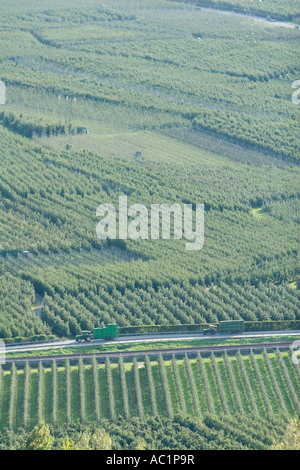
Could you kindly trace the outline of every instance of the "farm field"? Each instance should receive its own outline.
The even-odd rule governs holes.
[[[19,370],[13,365],[10,371],[1,370],[1,422],[2,430],[9,428],[13,430],[22,427],[30,430],[39,422],[44,421],[57,427],[77,422],[88,423],[107,419],[114,420],[120,417],[134,417],[159,416],[171,418],[175,415],[199,417],[206,413],[211,413],[215,416],[241,414],[246,416],[250,414],[263,417],[277,415],[284,411],[290,416],[299,414],[299,371],[292,363],[288,353],[265,353],[242,356],[239,352],[234,357],[229,356],[202,358],[199,354],[197,359],[165,360],[161,355],[157,362],[150,362],[148,357],[143,361],[134,359],[133,363],[124,363],[121,358],[117,364],[112,364],[107,358],[105,366],[99,365],[94,358],[91,365],[84,365],[81,359],[76,366],[67,361],[63,366],[53,361],[52,367],[39,365],[38,369],[27,366]]]
[[[9,132],[3,129],[7,150],[1,181],[3,198],[1,204],[6,216],[2,229],[3,249],[19,248],[29,250],[34,256],[28,260],[3,259],[2,268],[11,270],[33,285],[37,293],[45,297],[42,315],[55,334],[64,335],[75,334],[81,326],[75,323],[70,332],[67,318],[57,314],[57,306],[70,301],[81,309],[80,317],[83,322],[85,310],[91,322],[119,320],[120,326],[150,324],[214,321],[219,317],[230,318],[241,316],[247,319],[298,319],[298,290],[289,287],[296,279],[297,187],[297,168],[262,167],[248,166],[159,134],[152,139],[143,161],[136,162],[133,153],[124,147],[123,159],[112,158],[98,154],[91,158],[90,152],[53,155],[38,148],[29,140],[19,139],[19,151],[10,149]],[[163,196],[168,201],[197,200],[204,201],[206,209],[205,220],[206,231],[205,248],[191,257],[181,241],[125,241],[121,247],[107,247],[96,238],[95,229],[97,222],[95,212],[101,200],[116,202],[123,193],[132,201],[138,197],[141,202],[159,201]],[[178,305],[172,306],[174,295],[183,301],[177,314]],[[153,302],[165,305],[170,314],[161,309],[153,308]],[[240,302],[228,301],[232,296],[244,298],[242,310]],[[18,172],[19,165],[27,160],[28,164],[22,173]],[[12,336],[5,321],[6,333],[1,334],[4,339]],[[14,230],[17,218],[22,227],[22,232]],[[127,312],[127,305],[133,305],[137,313]],[[112,315],[112,305],[120,300],[123,304],[115,307]],[[224,298],[221,302],[208,292]],[[257,209],[261,209],[262,217],[257,217]],[[271,295],[276,302],[266,301]],[[30,336],[29,332],[24,331],[22,336]],[[191,161],[191,165],[184,164],[184,160]],[[221,313],[221,304],[227,304]],[[78,315],[73,314],[73,324]]]

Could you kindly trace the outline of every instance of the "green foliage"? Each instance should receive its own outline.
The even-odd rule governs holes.
[[[151,362],[146,356],[145,363],[139,363],[135,359],[131,367],[120,360],[116,366],[107,359],[105,366],[98,364],[94,358],[91,365],[84,365],[82,360],[71,368],[68,360],[59,373],[65,380],[59,380],[57,365],[54,361],[50,370],[40,363],[37,370],[28,366],[18,372],[14,365],[10,371],[0,371],[0,429],[15,429],[18,424],[29,430],[36,424],[40,424],[45,421],[57,428],[65,422],[66,425],[93,422],[100,422],[104,419],[116,421],[119,415],[129,419],[135,417],[146,418],[146,416],[172,416],[179,413],[183,416],[200,416],[205,412],[216,415],[247,416],[251,414],[264,417],[277,415],[281,411],[292,416],[299,415],[299,372],[292,364],[290,354],[279,352],[272,354],[266,352],[243,357],[240,353],[231,358],[226,354],[220,358],[204,358],[198,355],[197,360],[186,358],[182,361],[174,358],[168,363],[160,354],[158,362]]]
[[[136,396],[136,400],[138,409],[138,414],[139,418],[143,419],[144,417],[144,411],[142,399],[142,393],[140,379],[138,364],[136,358],[134,358],[133,363],[132,369],[134,377],[134,383]]]
[[[231,319],[245,319],[247,331],[298,327],[299,318],[299,292],[296,288],[298,239],[299,155],[298,108],[291,102],[292,83],[298,79],[296,43],[299,34],[294,28],[279,28],[254,21],[197,10],[194,4],[156,0],[135,2],[112,0],[112,8],[100,7],[90,0],[83,4],[77,0],[62,8],[61,2],[51,0],[45,11],[44,1],[24,2],[2,1],[0,24],[0,77],[6,83],[7,103],[0,111],[1,170],[0,183],[0,249],[30,250],[34,257],[4,258],[0,263],[0,337],[12,342],[48,338],[54,335],[72,337],[80,331],[116,321],[122,333],[201,330],[204,324]],[[292,367],[288,354],[265,352],[261,355],[203,358],[152,362],[111,364],[108,358],[104,368],[94,359],[91,366],[79,361],[78,365],[29,367],[0,371],[0,429],[6,430],[3,446],[49,449],[147,448],[266,449],[273,443],[290,441],[282,436],[287,418],[278,419],[279,409],[291,416],[299,414],[299,370]],[[95,237],[95,210],[102,201],[116,205],[120,195],[127,195],[129,204],[139,202],[149,206],[156,202],[205,205],[205,247],[192,255],[184,249],[184,241],[130,241],[104,244]],[[254,2],[246,6],[249,13],[270,14],[287,20],[298,15],[295,0]],[[241,0],[208,0],[218,8],[245,8]],[[19,425],[30,431],[37,424],[30,436],[12,433]],[[35,293],[44,298],[39,319]],[[77,126],[87,126],[87,135],[76,135]],[[90,422],[100,423],[104,430],[89,429]],[[144,159],[139,162],[133,155],[141,148]],[[73,428],[66,434],[58,428],[63,424]]]
[[[194,411],[196,417],[200,417],[201,415],[201,410],[199,402],[197,387],[194,376],[192,371],[191,364],[189,360],[187,355],[185,355],[184,361],[187,375],[189,384],[190,384],[190,388],[192,396]]]
[[[246,393],[249,398],[251,409],[254,415],[258,415],[258,410],[256,401],[254,396],[253,391],[245,366],[240,350],[237,354],[237,358],[240,371],[242,379],[245,389]]]
[[[130,418],[129,404],[128,389],[126,379],[126,375],[123,358],[121,355],[118,363],[120,375],[121,384],[122,392],[123,406],[125,418],[128,419]]]
[[[170,390],[166,372],[165,363],[162,354],[160,354],[159,357],[158,361],[159,367],[159,374],[161,382],[163,393],[166,412],[168,418],[172,418],[173,414],[172,400],[171,399]]]
[[[220,112],[217,120],[214,112],[205,110],[194,119],[193,126],[197,129],[201,129],[208,130],[212,133],[219,134],[234,141],[259,150],[262,149],[267,152],[291,158],[292,160],[296,156],[297,160],[300,153],[299,142],[292,129],[283,134],[288,136],[288,146],[281,138],[269,140],[268,138],[271,132],[275,135],[279,134],[278,130],[286,125],[283,121],[279,127],[278,123],[270,125],[269,130],[261,128],[261,123],[259,119],[248,116],[246,120],[242,115],[236,116],[235,114],[227,112]]]
[[[281,20],[292,20],[299,15],[299,7],[295,0],[287,0],[284,5],[278,0],[265,0],[263,3],[258,0],[256,0],[246,4],[244,0],[206,0],[202,2],[198,0],[187,0],[191,3],[195,3],[199,5],[211,6],[209,7],[225,10],[232,10],[249,15],[252,14],[265,17],[270,14],[275,18]],[[178,1],[187,1],[185,0],[175,0]]]
[[[55,428],[56,426],[57,428],[58,420],[58,379],[57,375],[58,373],[56,360],[53,360],[52,365],[52,422]]]
[[[157,416],[158,412],[157,405],[157,401],[155,387],[150,359],[148,355],[145,358],[145,365],[147,376],[147,384],[149,389],[151,405],[152,414],[153,416]]]
[[[251,351],[250,354],[250,358],[252,366],[256,379],[258,382],[260,389],[262,397],[267,413],[272,413],[272,409],[269,397],[268,396],[265,384],[261,373],[254,355],[253,351]]]
[[[109,406],[109,411],[110,419],[113,421],[115,418],[115,401],[114,390],[112,373],[110,361],[108,357],[105,362],[106,379],[107,383],[108,390]]]
[[[31,378],[31,372],[29,364],[28,365],[28,361],[25,366],[24,375],[25,373],[24,390],[24,395],[23,416],[24,426],[25,430],[27,430],[29,426],[29,422],[30,416],[29,412],[30,410],[30,394],[31,386],[30,382]]]
[[[93,357],[92,364],[93,378],[93,382],[95,397],[94,395],[95,407],[95,421],[100,422],[101,415],[100,406],[100,401],[101,399],[99,387],[99,382],[98,365],[96,357]],[[120,372],[121,374],[121,369]],[[125,415],[126,417],[126,412]]]
[[[45,379],[44,368],[42,363],[40,360],[38,368],[38,388],[37,409],[37,421],[38,425],[42,425],[40,424],[44,421],[45,403]]]
[[[36,314],[32,311],[32,307],[35,303],[35,299],[34,290],[31,284],[17,277],[13,276],[10,272],[6,272],[1,277],[0,308],[0,338],[8,338],[21,336],[25,337],[37,335],[44,333],[44,339],[50,333],[50,329],[39,320]]]
[[[31,117],[25,116],[23,115],[17,116],[10,112],[11,113],[0,112],[0,121],[5,127],[26,137],[32,138],[34,135],[41,136],[44,134],[48,136],[52,135],[61,134],[65,134],[66,130],[65,126],[61,123],[56,123],[50,124],[46,122],[42,123],[40,118],[35,118],[37,119],[30,122]],[[74,133],[74,128],[69,130]]]
[[[132,365],[127,365],[121,360],[116,364],[112,364],[107,358],[105,365],[97,364],[95,357],[90,365],[85,365],[81,359],[77,367],[66,362],[59,370],[64,380],[58,378],[57,365],[53,363],[51,369],[39,365],[38,370],[27,366],[19,371],[13,366],[11,371],[5,371],[0,374],[0,429],[16,429],[17,422],[29,430],[36,424],[40,424],[44,421],[58,429],[62,425],[98,423],[106,419],[116,422],[119,416],[123,416],[127,419],[138,417],[144,419],[149,415],[170,417],[179,413],[183,416],[199,417],[206,413],[217,416],[246,416],[254,414],[258,417],[275,416],[281,411],[292,416],[297,416],[299,412],[299,375],[293,366],[290,354],[281,352],[257,354],[230,356],[204,358],[199,355],[196,360],[185,357],[183,361],[173,358],[169,363],[160,355],[158,361],[152,362],[146,356],[144,364],[134,360]],[[25,384],[24,390],[19,387],[21,383]],[[46,389],[45,383],[52,385]],[[19,415],[23,416],[20,420],[16,419]]]
[[[266,350],[264,350],[263,354],[265,362],[266,367],[270,376],[270,379],[274,388],[274,392],[275,392],[277,399],[280,405],[280,407],[283,412],[287,412],[287,409],[286,404],[283,397],[282,392],[279,385],[277,381],[276,375],[273,368],[269,357]]]
[[[62,281],[58,287],[61,293],[53,296],[45,295],[45,305],[42,311],[42,319],[53,326],[58,334],[58,315],[63,329],[70,328],[73,335],[78,334],[81,329],[91,329],[104,323],[115,322],[120,326],[120,334],[147,333],[165,332],[202,331],[208,323],[217,323],[222,320],[244,319],[246,323],[246,331],[297,329],[297,319],[299,314],[298,301],[298,291],[287,284],[277,285],[273,283],[260,283],[257,287],[247,283],[241,285],[229,280],[218,285],[206,286],[205,279],[196,282],[172,283],[171,287],[167,281],[154,289],[154,282],[150,283],[150,287],[136,289],[136,285],[124,287],[124,279],[120,279],[118,290],[105,287],[99,288],[93,292],[95,270],[91,268],[89,278],[80,281],[80,287],[77,285],[74,268],[67,281],[73,280],[72,285],[67,289],[70,293],[64,292]],[[100,283],[103,279],[98,278]]]
[[[211,362],[213,369],[215,378],[219,396],[224,414],[229,414],[229,410],[227,401],[224,390],[224,386],[222,382],[218,366],[213,352],[211,358]]]
[[[238,387],[235,375],[234,374],[231,363],[227,354],[226,352],[224,355],[224,362],[228,378],[231,386],[232,392],[234,398],[235,406],[237,410],[240,415],[244,415],[245,413],[242,402],[240,393]]]
[[[222,450],[266,450],[272,448],[289,448],[298,449],[298,419],[289,422],[287,418],[281,416],[275,417],[260,418],[240,416],[222,416],[218,418],[205,414],[202,420],[189,417],[175,416],[172,420],[165,417],[148,417],[143,420],[136,418],[130,420],[120,419],[113,423],[103,419],[100,430],[96,425],[63,428],[50,433],[49,428],[42,426],[34,431],[29,437],[23,432],[13,433],[7,431],[1,434],[0,449],[28,449],[27,441],[37,449],[73,450],[77,449],[86,450],[137,450],[141,448],[145,449],[170,450]]]
[[[270,449],[271,450],[300,450],[300,423],[299,419],[295,418],[291,419],[287,426],[286,431],[281,442],[276,444],[273,444]]]
[[[288,389],[291,400],[293,403],[294,408],[297,414],[300,415],[300,403],[298,395],[297,397],[297,392],[291,379],[286,365],[280,353],[279,349],[277,349],[276,354],[277,359],[283,376],[285,382]]]
[[[124,111],[140,117],[133,121],[138,128],[156,128],[195,124],[248,145],[268,150],[280,157],[299,158],[299,142],[297,138],[296,111],[291,101],[291,83],[297,78],[295,42],[297,38],[297,31],[269,27],[255,22],[250,27],[248,20],[243,21],[239,18],[230,18],[225,22],[221,16],[195,10],[184,5],[184,10],[178,3],[171,5],[165,2],[154,5],[135,5],[136,15],[130,15],[124,20],[123,16],[127,8],[134,7],[125,3],[118,19],[108,20],[99,10],[88,16],[85,9],[75,7],[62,13],[53,6],[50,18],[43,12],[33,20],[32,15],[25,14],[4,24],[6,31],[1,43],[3,60],[0,64],[0,73],[5,81],[16,89],[16,100],[24,89],[34,96],[40,92],[53,94],[56,102],[59,94],[76,96],[84,101],[105,107],[109,104],[112,108],[111,115],[121,114],[123,123]],[[288,7],[268,0],[267,11],[275,12],[282,17],[290,17],[295,14],[295,2],[290,1]],[[40,97],[39,106],[44,109],[42,114],[50,113],[51,108],[44,106],[45,97]],[[59,126],[52,116],[46,127]],[[255,1],[255,6],[262,10],[266,4]],[[253,3],[246,6],[254,12],[255,7]],[[234,5],[241,7],[241,0],[235,0]],[[27,46],[25,55],[22,49],[23,43]]]
[[[66,424],[69,425],[72,423],[72,385],[71,372],[70,363],[69,359],[66,359],[65,366],[66,389]]]
[[[13,364],[11,371],[11,377],[10,384],[9,397],[8,422],[8,426],[10,430],[14,429],[15,425],[16,415],[16,409],[17,391],[18,393],[17,384],[17,370],[15,366],[15,364]]]
[[[106,433],[104,429],[96,429],[98,430],[91,435],[89,435],[82,437],[80,441],[75,442],[74,446],[74,450],[111,450],[111,440],[110,436]],[[88,442],[88,445],[85,444],[85,442]]]
[[[297,193],[297,168],[257,168],[209,156],[173,139],[153,134],[150,141],[157,146],[168,149],[173,156],[172,165],[150,158],[138,167],[129,155],[123,161],[89,153],[53,154],[17,137],[11,142],[11,133],[0,129],[2,147],[6,157],[1,174],[0,189],[2,195],[0,209],[6,222],[0,235],[0,242],[5,248],[9,237],[10,244],[33,252],[34,256],[28,260],[10,258],[5,261],[7,267],[17,274],[18,283],[14,282],[11,273],[4,273],[4,297],[6,304],[0,314],[0,337],[31,336],[35,333],[54,333],[60,336],[74,336],[82,329],[89,329],[114,320],[121,326],[174,325],[213,322],[224,319],[242,318],[247,321],[294,320],[298,314],[297,300],[298,292],[287,285],[296,277],[297,228],[295,220],[284,220],[266,212],[262,218],[253,217],[252,208],[262,207],[265,201],[285,200],[287,206]],[[205,215],[206,247],[191,258],[180,241],[161,242],[126,242],[126,251],[112,246],[100,251],[101,245],[95,234],[95,209],[101,200],[117,203],[119,194],[130,194],[129,203],[138,199],[149,207],[155,197],[171,202],[203,201],[207,210]],[[24,302],[24,296],[10,291],[23,286],[26,279],[29,291],[31,282],[39,295],[46,295],[40,322]],[[190,157],[191,165],[186,165],[186,152]],[[27,294],[33,304],[35,294]],[[14,302],[16,294],[23,298]],[[15,231],[16,224],[23,229]]]
[[[86,395],[85,376],[85,372],[83,362],[84,361],[80,358],[78,363],[79,381],[79,386],[80,392],[79,390],[80,398],[80,419],[82,423],[86,423]]]
[[[51,450],[54,440],[54,439],[50,432],[49,426],[44,423],[39,424],[41,425],[35,427],[31,433],[29,434],[26,447],[26,450]]]
[[[204,364],[203,359],[200,353],[199,353],[197,357],[197,364],[199,368],[200,373],[202,382],[204,387],[208,410],[210,413],[214,413],[214,406],[211,392]]]
[[[23,450],[82,450],[111,450],[111,439],[104,429],[98,429],[92,433],[87,430],[83,432],[73,441],[67,436],[63,438],[57,439],[52,435],[49,427],[43,423],[35,427],[28,437],[26,446]]]

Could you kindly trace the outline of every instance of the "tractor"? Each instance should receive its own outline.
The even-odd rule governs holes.
[[[205,335],[212,334],[210,335],[215,335],[217,331],[217,327],[214,325],[209,325],[209,327],[207,329],[203,330],[203,334]]]
[[[79,343],[83,341],[90,342],[94,337],[93,333],[90,331],[83,331],[78,335],[76,337],[76,342],[80,342]]]

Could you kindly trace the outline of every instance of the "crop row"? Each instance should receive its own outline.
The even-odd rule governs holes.
[[[52,332],[47,326],[40,321],[36,314],[32,309],[36,302],[35,297],[35,293],[32,284],[20,278],[17,278],[10,273],[1,273],[2,264],[0,264],[0,283],[1,287],[0,298],[0,338],[10,338],[20,336],[24,336],[28,337],[43,334],[48,335]]]
[[[256,287],[247,283],[243,286],[235,284],[231,286],[224,283],[209,286],[196,284],[185,283],[182,285],[174,284],[169,287],[162,286],[155,289],[151,286],[145,289],[126,289],[122,292],[115,289],[111,292],[101,289],[94,293],[92,288],[86,293],[82,292],[67,294],[45,295],[45,302],[42,312],[42,319],[59,335],[74,335],[82,329],[91,329],[95,326],[115,322],[120,326],[167,325],[172,325],[206,323],[217,323],[223,320],[243,319],[247,321],[296,320],[299,316],[297,290],[284,283],[279,286],[272,283],[268,284],[261,284]]]
[[[236,356],[230,358],[226,353],[219,359],[212,354],[207,360],[199,354],[196,360],[190,358],[166,360],[160,355],[157,362],[151,362],[147,356],[144,361],[134,359],[132,364],[126,364],[121,357],[118,364],[112,364],[107,357],[104,367],[98,364],[94,357],[91,365],[84,365],[82,359],[74,366],[68,359],[63,366],[54,361],[51,368],[44,367],[40,364],[37,370],[27,365],[22,369],[17,369],[15,365],[8,371],[1,369],[0,376],[0,405],[1,429],[15,429],[19,427],[31,428],[37,423],[43,421],[51,423],[56,427],[77,422],[85,423],[94,421],[98,422],[105,418],[113,421],[123,415],[127,420],[131,417],[164,416],[171,419],[176,415],[201,417],[207,413],[215,415],[247,415],[266,416],[277,415],[283,412],[288,415],[299,415],[299,372],[291,361],[290,354],[277,352],[264,354],[243,356],[238,352]]]

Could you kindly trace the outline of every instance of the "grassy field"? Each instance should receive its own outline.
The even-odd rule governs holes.
[[[17,258],[9,257],[6,262],[12,272],[17,273],[29,271],[33,268],[44,268],[53,267],[57,269],[65,267],[85,265],[85,266],[94,265],[104,265],[108,263],[111,264],[123,262],[129,262],[140,259],[129,251],[122,250],[114,247],[112,248],[103,248],[100,250],[95,249],[75,251],[70,250],[70,253],[56,251],[47,255],[43,253],[37,253],[28,258],[20,256]]]
[[[295,319],[299,317],[298,300],[299,291],[289,285],[296,280],[298,167],[273,164],[274,158],[264,163],[264,156],[260,154],[260,169],[256,164],[247,164],[252,154],[240,161],[230,159],[214,147],[214,152],[204,149],[192,137],[190,142],[156,132],[121,128],[114,134],[74,136],[85,148],[81,151],[64,151],[65,136],[42,137],[39,142],[23,138],[0,126],[1,140],[5,157],[1,179],[0,247],[30,250],[34,256],[28,260],[3,259],[3,269],[8,268],[34,286],[37,293],[45,297],[41,315],[44,323],[58,336],[73,336],[83,328],[90,329],[102,322],[116,321],[120,326],[151,324],[176,324],[242,318],[246,320]],[[103,201],[117,205],[119,195],[127,195],[129,204],[138,201],[148,206],[153,203],[205,203],[205,247],[192,255],[185,250],[183,241],[126,240],[119,252],[114,246],[114,252],[96,237],[96,208]],[[14,295],[8,294],[1,317],[1,337],[30,336],[36,334],[33,327],[18,328],[14,320]],[[137,150],[142,152],[143,160],[134,157]],[[40,323],[38,332],[47,328]],[[22,227],[19,231],[14,230],[17,223]],[[51,149],[43,147],[44,140]],[[95,145],[91,152],[90,141]]]
[[[140,162],[140,159],[135,158],[135,151],[141,151],[144,158],[148,161],[165,162],[171,164],[194,165],[209,164],[212,168],[225,162],[223,158],[210,152],[201,150],[192,145],[185,143],[155,132],[145,131],[134,132],[132,131],[125,132],[121,129],[116,129],[106,135],[95,131],[83,136],[77,135],[70,137],[70,142],[74,151],[79,151],[85,148],[95,153],[100,153],[107,156]],[[61,136],[45,137],[39,138],[34,138],[36,142],[50,149],[57,150],[64,150],[66,143],[66,136]]]
[[[169,418],[177,414],[201,417],[203,413],[210,412],[216,415],[252,414],[262,416],[284,412],[291,416],[299,414],[299,369],[292,364],[289,353],[267,353],[263,354],[241,356],[238,352],[235,357],[224,356],[218,359],[213,355],[208,358],[189,359],[166,361],[160,356],[158,361],[149,361],[148,357],[142,362],[134,360],[131,364],[120,362],[112,365],[107,358],[105,366],[99,365],[94,358],[92,365],[84,365],[80,359],[77,365],[70,365],[68,361],[62,366],[54,361],[52,367],[30,368],[27,364],[24,368],[16,369],[14,364],[10,370],[1,370],[0,403],[1,429],[24,427],[30,429],[41,420],[56,426],[79,422],[85,423],[98,421],[105,417],[113,421],[118,417],[126,417],[164,416]]]

